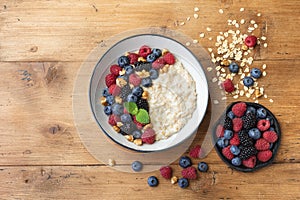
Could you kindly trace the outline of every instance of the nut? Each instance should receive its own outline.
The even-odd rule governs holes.
[[[143,127],[143,130],[145,130],[149,128],[152,128],[153,127],[151,123],[147,124]]]
[[[146,62],[146,59],[142,57],[140,57],[139,56],[138,61]]]
[[[262,96],[263,94],[259,91],[261,90],[255,90],[255,94],[256,98],[258,98]]]
[[[133,143],[138,146],[141,146],[143,144],[142,139],[134,139]]]
[[[123,68],[119,73],[119,75],[124,75],[126,72],[125,68],[124,70]]]
[[[125,137],[128,141],[133,142],[134,140],[134,139],[133,135],[126,135]]]
[[[115,96],[115,102],[121,104],[122,104],[122,100],[123,101],[121,97],[119,96]]]
[[[168,49],[162,49],[162,55],[164,55],[169,52]]]
[[[104,106],[108,105],[105,97],[102,96],[100,99],[102,105]]]
[[[171,183],[174,184],[176,184],[178,180],[179,179],[175,176],[174,175],[171,179]]]
[[[149,95],[147,91],[144,91],[142,94],[142,98],[145,99],[147,99]]]
[[[116,79],[116,83],[119,87],[123,87],[127,84],[126,80],[125,80],[122,78],[118,78]]]
[[[230,65],[230,61],[225,59],[220,63],[225,66],[229,66]]]
[[[116,163],[114,159],[109,159],[108,162],[109,167],[110,166],[114,166]]]
[[[119,133],[120,132],[120,128],[117,126],[113,126],[113,129],[117,132]]]
[[[121,122],[117,122],[117,126],[119,127],[123,126],[123,123]]]
[[[248,51],[248,46],[244,44],[242,46],[242,50],[246,51],[247,49]]]

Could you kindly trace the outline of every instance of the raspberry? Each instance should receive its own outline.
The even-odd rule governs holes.
[[[197,177],[197,171],[195,167],[191,166],[189,167],[188,167],[182,170],[182,172],[181,172],[183,177],[189,179],[196,179]]]
[[[147,128],[144,132],[141,137],[143,142],[149,144],[153,144],[155,141],[155,135],[156,135],[154,130],[150,128]]]
[[[246,115],[242,117],[243,123],[243,127],[246,129],[250,129],[255,127],[256,125],[256,116],[252,113],[247,113]]]
[[[165,178],[166,179],[170,179],[172,176],[172,168],[169,166],[164,166],[160,168],[160,172],[161,176]]]
[[[139,86],[141,82],[141,79],[137,74],[133,73],[131,75],[130,73],[129,79],[129,83],[130,83],[135,86]]]
[[[114,64],[116,65],[112,65],[110,68],[110,69],[111,74],[115,74],[113,75],[118,76],[120,71],[123,69],[118,65]]]
[[[197,145],[191,149],[189,153],[190,157],[195,158],[200,158],[201,154],[202,154],[202,150],[200,145]]]
[[[156,69],[160,69],[164,67],[166,62],[165,61],[163,58],[164,57],[161,57],[157,59],[152,63],[152,68],[158,70]]]
[[[243,122],[241,118],[234,118],[232,121],[233,125],[233,129],[235,132],[239,132],[242,128],[243,126]]]
[[[218,125],[216,129],[216,136],[219,138],[224,136],[224,133],[225,129],[222,125]]]
[[[175,58],[173,54],[169,52],[167,53],[163,56],[164,61],[167,63],[167,64],[172,65],[175,63]]]
[[[264,120],[259,120],[257,124],[257,128],[261,131],[265,131],[269,129],[270,127],[270,121],[268,120],[262,119]]]
[[[238,134],[240,141],[240,143],[244,146],[253,146],[253,141],[248,134],[246,130],[243,130],[238,133]]]
[[[113,74],[107,74],[105,78],[105,82],[107,87],[109,87],[113,84],[116,84],[116,76]]]
[[[109,93],[114,96],[118,96],[121,92],[121,88],[115,84],[112,84],[109,88]]]
[[[272,151],[268,150],[264,150],[266,151],[259,151],[257,155],[257,159],[262,162],[266,162],[271,159],[272,155]]]
[[[224,90],[229,93],[233,92],[235,88],[234,89],[234,85],[232,81],[230,80],[232,79],[227,79],[221,84],[223,85],[221,85]]]
[[[267,150],[271,147],[270,146],[269,142],[264,139],[265,138],[261,138],[257,140],[255,144],[255,148],[260,151],[263,150]]]
[[[240,145],[240,141],[239,137],[237,133],[234,133],[233,137],[230,139],[230,144],[232,145],[236,145],[236,146]]]
[[[278,137],[275,131],[265,131],[263,134],[263,138],[269,142],[272,143],[276,142],[278,139]]]
[[[257,151],[253,146],[246,147],[248,146],[240,146],[240,149],[241,151],[238,157],[240,157],[241,160],[245,160],[249,158],[249,157],[254,155],[258,152]]]
[[[114,116],[113,114],[109,116],[108,122],[111,126],[115,126],[117,123],[115,119],[115,114]]]
[[[234,106],[233,104],[232,111],[233,112],[235,116],[240,117],[242,117],[246,111],[247,110],[247,106],[246,103],[242,102],[238,102],[240,103],[236,103]]]
[[[235,157],[234,156],[230,150],[231,145],[228,146],[222,149],[222,153],[227,159],[231,160]]]
[[[136,123],[136,127],[139,129],[142,129],[144,125],[144,124],[141,123],[137,121],[135,116],[133,116],[133,121],[135,125]]]
[[[257,40],[256,36],[250,35],[252,36],[248,36],[246,37],[244,42],[246,46],[250,47],[254,47],[256,45],[257,41]]]
[[[242,164],[246,167],[250,168],[254,168],[256,164],[256,156],[252,156],[247,159],[242,161]]]
[[[224,124],[223,127],[228,130],[231,130],[233,125],[232,124],[232,120],[228,117],[226,116],[224,120]]]
[[[141,48],[140,46],[139,53],[138,52],[139,56],[140,56],[146,59],[147,57],[151,52],[151,48],[149,46],[145,45],[144,44]]]
[[[126,57],[128,57],[130,61],[130,64],[134,64],[138,61],[139,55],[135,53],[128,53],[130,54]]]

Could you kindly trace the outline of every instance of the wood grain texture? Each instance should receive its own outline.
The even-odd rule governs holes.
[[[300,2],[291,0],[284,1],[274,0],[264,2],[256,0],[243,2],[230,0],[210,1],[192,1],[188,3],[182,0],[168,1],[158,0],[150,1],[82,0],[68,1],[18,0],[14,1],[2,0],[0,4],[0,67],[2,75],[0,81],[0,186],[0,199],[146,199],[150,198],[167,199],[300,199],[299,187],[300,139],[299,109],[300,75],[298,68],[300,64],[299,38]],[[197,39],[206,48],[214,46],[214,41],[208,41],[208,37],[215,37],[219,31],[228,30],[227,21],[229,19],[254,19],[260,25],[257,34],[267,36],[268,49],[260,48],[255,55],[254,65],[259,66],[267,64],[267,76],[260,81],[269,97],[275,101],[271,104],[266,98],[259,101],[274,112],[280,123],[282,130],[282,138],[281,145],[273,165],[253,173],[246,174],[231,170],[220,159],[214,150],[204,159],[210,167],[208,174],[201,174],[199,179],[191,182],[191,186],[185,190],[181,190],[160,177],[160,186],[156,188],[147,187],[146,180],[149,175],[159,175],[159,171],[143,174],[117,172],[92,157],[81,142],[75,127],[72,110],[72,93],[78,70],[86,57],[93,48],[113,35],[130,29],[154,26],[180,31],[193,39]],[[210,108],[200,128],[192,146],[202,143],[209,122]],[[204,39],[199,38],[199,32],[206,32],[206,27],[212,28],[212,32],[206,34]],[[180,169],[175,161],[172,165],[175,175],[180,175]],[[195,5],[199,8],[199,19],[193,19]],[[192,18],[183,26],[175,26],[175,22],[184,22],[188,16]],[[224,11],[223,16],[217,12],[221,7]],[[238,11],[242,7],[246,8],[244,12]],[[262,13],[262,17],[256,17],[258,12]],[[229,97],[228,103],[235,100]]]

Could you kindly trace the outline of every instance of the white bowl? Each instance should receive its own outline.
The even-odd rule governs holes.
[[[175,40],[161,35],[151,34],[142,34],[136,35],[124,39],[118,42],[109,49],[102,57],[96,65],[90,81],[90,90],[89,90],[91,109],[96,120],[103,132],[113,141],[117,144],[132,150],[146,152],[160,151],[174,147],[192,136],[196,131],[206,112],[208,100],[208,86],[205,74],[200,63],[190,50]],[[116,133],[108,123],[108,119],[103,110],[104,109],[99,100],[102,95],[102,90],[106,87],[105,82],[105,77],[109,72],[109,68],[112,64],[116,64],[118,58],[126,52],[132,52],[138,50],[142,45],[147,45],[153,48],[167,49],[175,55],[177,59],[181,61],[183,65],[193,78],[196,84],[197,99],[196,108],[191,118],[185,126],[177,133],[167,139],[156,141],[153,145],[145,144],[138,146],[133,143],[128,141],[123,135]]]

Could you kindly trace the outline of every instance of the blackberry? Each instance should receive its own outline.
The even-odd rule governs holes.
[[[241,130],[238,134],[240,141],[241,145],[245,146],[246,147],[253,146],[253,142],[252,138],[250,138],[247,131],[245,130]]]
[[[152,68],[152,64],[147,62],[137,62],[136,65],[135,70],[138,71],[142,71],[143,70],[148,71]]]
[[[246,115],[242,117],[243,125],[244,128],[249,130],[250,129],[256,127],[256,116],[252,113],[247,113]]]
[[[127,98],[130,93],[131,93],[131,89],[129,85],[128,84],[126,85],[123,87],[122,87],[120,95],[121,99],[122,97],[123,102],[127,101]]]
[[[149,112],[149,105],[147,100],[142,98],[139,98],[136,103],[138,108],[141,109],[141,108],[147,110],[145,111]]]
[[[233,126],[232,121],[228,116],[225,116],[223,123],[223,127],[228,130],[232,130]]]
[[[257,154],[257,151],[255,147],[251,146],[247,147],[246,146],[242,146],[240,147],[241,151],[238,157],[242,160],[246,160],[247,159],[251,156]]]

